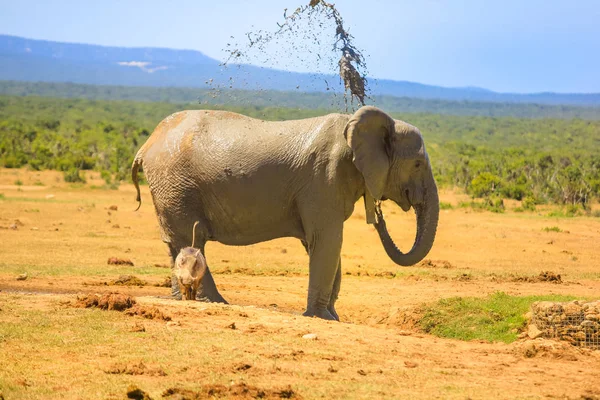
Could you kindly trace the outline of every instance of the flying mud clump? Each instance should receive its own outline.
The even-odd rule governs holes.
[[[343,18],[334,5],[323,0],[311,0],[308,5],[300,6],[290,15],[285,8],[282,23],[277,23],[278,29],[272,33],[261,30],[247,33],[247,43],[243,45],[228,43],[225,52],[229,54],[222,66],[226,67],[233,63],[240,69],[244,63],[252,64],[271,65],[281,69],[294,68],[300,65],[307,67],[314,71],[315,68],[331,72],[337,71],[344,89],[344,103],[348,111],[348,94],[353,109],[356,99],[359,106],[365,105],[367,94],[366,63],[361,51],[354,45],[353,37],[344,26]],[[230,90],[237,83],[243,85],[244,78],[239,75],[229,76],[228,83]],[[329,36],[332,22],[335,30],[331,40],[323,40]],[[325,84],[327,92],[333,88],[326,79],[321,85]],[[207,83],[212,86],[217,80],[210,79]],[[213,98],[221,90],[215,87]],[[281,66],[285,59],[289,64]],[[300,83],[295,89],[301,89]],[[312,88],[318,90],[323,88]]]

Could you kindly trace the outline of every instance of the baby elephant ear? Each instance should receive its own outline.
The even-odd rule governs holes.
[[[347,142],[353,152],[353,162],[364,178],[367,189],[374,199],[381,200],[386,185],[390,164],[388,153],[388,148],[394,129],[395,123],[393,119],[381,110],[371,106],[366,106],[359,109],[351,118],[347,124],[344,133]]]

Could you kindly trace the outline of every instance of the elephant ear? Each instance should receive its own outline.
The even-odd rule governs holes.
[[[385,187],[390,166],[390,160],[388,154],[388,149],[395,122],[391,117],[375,107],[366,106],[359,109],[351,118],[347,124],[344,133],[347,142],[353,153],[353,161],[358,170],[362,173],[368,191],[373,198],[378,200],[382,198]]]

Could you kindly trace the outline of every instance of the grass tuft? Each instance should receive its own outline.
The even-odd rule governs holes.
[[[543,228],[543,231],[548,232],[562,232],[562,228],[561,230],[558,226],[553,226],[551,227],[547,227]]]
[[[492,342],[498,342],[510,343],[516,340],[520,329],[524,328],[526,321],[524,314],[529,310],[531,304],[536,301],[568,301],[576,298],[569,296],[554,295],[534,296],[510,296],[502,292],[497,292],[484,298],[458,297],[443,299],[424,308],[424,314],[420,322],[421,328],[426,332],[437,336],[468,341],[476,339]]]

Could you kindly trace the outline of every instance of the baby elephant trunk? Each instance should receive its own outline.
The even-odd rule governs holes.
[[[187,300],[195,300],[196,296],[204,275],[207,269],[206,263],[204,258],[200,251],[191,247],[186,247],[188,248],[182,249],[175,262],[174,272],[182,294],[182,299]]]

